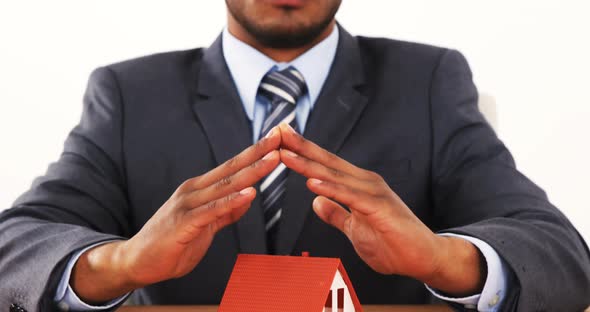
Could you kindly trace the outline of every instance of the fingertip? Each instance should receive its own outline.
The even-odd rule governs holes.
[[[261,159],[268,161],[275,159],[273,158],[277,158],[278,151],[277,150],[273,150],[269,152]]]
[[[277,132],[279,131],[276,126],[272,128],[271,129],[266,135],[265,138],[268,139],[273,137],[276,136]]]
[[[259,180],[265,176],[274,170],[281,162],[280,158],[280,154],[278,150],[273,150],[265,155],[262,159],[255,163],[253,165],[257,173]]]
[[[284,148],[282,148],[280,149],[281,157],[296,158],[298,157],[298,155],[292,151],[288,149]]]
[[[319,200],[320,196],[316,196],[313,201],[312,204],[312,205],[314,208],[320,204],[320,202],[319,204],[320,198]]]
[[[262,140],[260,141],[264,143],[265,149],[276,150],[281,144],[281,140],[282,142],[280,131],[278,126],[276,126],[271,129]]]
[[[281,148],[280,151],[280,160],[288,167],[292,169],[296,169],[297,167],[292,168],[298,164],[300,165],[302,164],[297,162],[297,161],[299,157],[297,154],[285,148]]]
[[[241,196],[250,197],[254,197],[254,196],[256,192],[255,188],[250,186],[250,187],[245,188],[240,191],[239,193]]]
[[[283,131],[281,131],[281,129],[280,124],[278,125],[274,127],[273,126],[273,130],[275,130],[275,136],[276,134],[278,138],[282,137],[283,133]]]
[[[324,222],[331,225],[335,226],[336,225],[332,224],[329,217],[331,213],[331,208],[329,204],[327,202],[327,198],[326,198],[322,196],[318,196],[313,200],[312,207],[312,208],[318,217]]]
[[[310,185],[316,186],[320,185],[324,182],[320,180],[315,178],[311,178],[307,180]]]
[[[298,134],[297,133],[289,124],[285,123],[281,123],[278,127],[279,127],[281,135],[281,144],[288,145],[292,144],[294,136]]]
[[[277,166],[280,162],[280,154],[278,150],[274,150],[270,152],[271,155],[269,159],[268,160],[274,165],[272,166]]]
[[[320,188],[321,186],[324,182],[321,180],[313,178],[309,178],[306,183],[308,188],[313,192],[317,192],[321,190]]]
[[[280,128],[275,126],[272,130],[272,134],[270,138],[269,138],[273,144],[273,146],[277,147],[280,146],[282,139],[282,135],[280,129]]]
[[[295,131],[288,123],[284,122],[280,124],[279,127],[281,129],[281,133],[291,133],[291,134],[295,133]]]
[[[316,196],[313,201],[312,203],[312,207],[315,212],[323,219],[323,214],[324,212],[322,206],[322,196]]]

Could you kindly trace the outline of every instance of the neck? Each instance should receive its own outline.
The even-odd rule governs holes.
[[[307,51],[330,35],[335,25],[335,20],[332,21],[324,30],[321,34],[308,44],[294,48],[278,49],[265,46],[258,41],[249,33],[228,13],[228,31],[235,37],[241,41],[251,46],[267,56],[277,62],[290,62]]]

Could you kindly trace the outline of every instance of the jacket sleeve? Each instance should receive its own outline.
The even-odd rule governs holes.
[[[108,240],[123,239],[129,236],[129,212],[126,190],[124,155],[122,140],[124,130],[122,97],[113,72],[107,68],[99,68],[91,74],[84,100],[84,107],[80,123],[71,131],[64,145],[64,149],[58,161],[50,165],[45,175],[36,179],[33,183],[30,190],[17,199],[12,208],[0,213],[0,310],[5,310],[12,304],[19,305],[29,311],[54,311],[54,298],[57,285],[69,258],[75,251],[89,245]]]
[[[588,248],[577,231],[562,213],[549,202],[544,192],[517,170],[511,154],[499,139],[480,113],[477,107],[478,96],[470,70],[464,57],[456,51],[448,50],[443,53],[433,74],[430,97],[432,134],[432,189],[434,201],[434,213],[440,229],[450,232],[479,238],[493,247],[509,266],[515,275],[504,302],[503,311],[581,311],[590,304],[590,261]]]

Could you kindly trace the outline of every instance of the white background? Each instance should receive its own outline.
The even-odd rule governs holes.
[[[414,0],[410,1],[344,0],[337,19],[353,34],[388,37],[421,42],[455,48],[463,52],[470,62],[480,91],[496,96],[499,122],[499,134],[513,152],[519,168],[547,191],[552,201],[566,213],[586,238],[590,239],[589,205],[590,147],[590,25],[588,1],[558,0],[483,1],[479,0]],[[28,188],[33,178],[43,173],[48,163],[57,159],[68,131],[77,123],[81,110],[81,99],[89,73],[95,67],[150,53],[210,45],[225,24],[225,7],[223,1],[179,1],[113,0],[91,1],[74,0],[32,1],[26,0],[12,1],[0,0],[0,209],[8,208],[16,197]]]

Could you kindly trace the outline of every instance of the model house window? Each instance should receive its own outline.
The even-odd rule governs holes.
[[[344,288],[338,288],[334,294],[332,290],[330,290],[326,299],[326,300],[323,311],[326,312],[340,312],[344,310]],[[332,306],[333,298],[334,295],[338,296],[337,297],[337,306],[335,307]]]
[[[330,290],[327,296],[323,311],[326,312],[332,312],[332,291]]]

